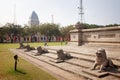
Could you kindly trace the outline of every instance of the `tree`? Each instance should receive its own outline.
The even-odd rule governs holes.
[[[104,27],[102,25],[90,24],[84,23],[83,25],[85,30],[86,29],[97,28]]]
[[[10,23],[6,23],[8,24],[4,25],[4,31],[6,34],[7,35],[10,37],[11,42],[13,42],[13,36],[21,36],[23,31],[23,28],[19,25],[12,24]]]
[[[76,29],[72,26],[74,25],[70,25],[66,27],[63,27],[60,29],[63,39],[68,38],[70,35],[69,31],[70,33],[70,30]]]
[[[39,33],[40,31],[41,35],[45,35],[45,36],[49,37],[49,41],[50,41],[52,36],[60,36],[61,34],[59,30],[59,25],[57,24],[45,23],[46,24],[41,24],[39,28]]]
[[[105,27],[113,27],[120,26],[120,24],[108,24],[110,25],[105,25]]]
[[[4,42],[3,41],[5,37],[5,33],[6,35],[4,27],[1,27],[0,30],[0,42]]]

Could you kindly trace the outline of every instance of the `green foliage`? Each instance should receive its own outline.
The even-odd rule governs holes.
[[[85,30],[86,29],[97,28],[104,27],[102,25],[90,24],[84,23],[83,25]]]
[[[22,31],[23,33],[23,28],[19,25],[17,25],[8,23],[3,27],[5,31],[9,36],[13,35],[16,36],[21,35]]]
[[[26,25],[24,27],[22,36],[29,36],[38,32],[39,32],[39,26],[32,26],[30,27]]]
[[[120,24],[108,24],[110,25],[105,25],[105,27],[113,27],[120,26]]]
[[[51,23],[45,23],[38,26],[32,26],[30,27],[26,25],[23,27],[19,26],[21,25],[10,24],[12,23],[8,23],[6,24],[2,27],[0,29],[0,42],[4,42],[3,41],[6,36],[9,36],[12,42],[12,36],[23,36],[21,37],[26,36],[30,36],[36,34],[40,35],[44,35],[50,38],[50,40],[52,36],[62,36],[64,38],[69,36],[69,31],[75,28],[75,27],[72,26],[74,25],[70,25],[65,27],[60,27],[60,25]],[[84,30],[85,29],[97,28],[104,27],[109,27],[120,26],[120,24],[111,24],[103,26],[101,25],[91,24],[83,23]]]
[[[42,35],[51,36],[59,36],[60,34],[59,27],[60,26],[56,24],[44,23],[46,24],[41,24],[39,30],[39,31]]]
[[[64,37],[68,37],[70,35],[69,31],[74,29],[73,25],[71,25],[64,27],[60,28],[60,30],[63,38]]]
[[[30,30],[29,26],[25,25],[24,27],[22,36],[25,36],[30,35]]]
[[[84,29],[88,29],[95,28],[108,27],[113,27],[120,26],[120,24],[111,24],[103,26],[103,25],[90,24],[84,23],[83,26],[84,24]]]
[[[13,36],[21,36],[23,32],[23,28],[19,25],[11,24],[12,23],[7,23],[7,24],[0,28],[0,42],[3,42],[3,39],[7,36],[9,36],[11,40],[12,43],[12,41]]]
[[[29,35],[36,34],[36,33],[40,35],[51,36],[49,37],[54,36],[60,36],[61,34],[59,30],[59,25],[57,24],[46,23],[42,24],[38,26],[32,26],[30,27],[26,25],[24,27],[24,35]]]
[[[4,36],[6,33],[4,27],[1,27],[0,30],[0,37],[4,37]]]

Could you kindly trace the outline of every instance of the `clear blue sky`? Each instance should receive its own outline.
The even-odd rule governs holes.
[[[38,14],[39,19],[41,23],[51,22],[52,20],[51,14],[52,15],[54,15],[54,23],[57,23],[61,25],[62,26],[71,25],[69,24],[74,24],[79,20],[78,12],[79,12],[77,7],[79,7],[79,1],[81,0],[0,0],[0,24],[4,24],[3,25],[8,22],[12,23],[14,20],[14,7],[16,4],[16,20],[17,24],[23,25],[28,23],[28,20],[33,10],[34,11]],[[120,24],[120,0],[83,0],[84,13],[84,21],[85,23],[94,24],[102,25],[111,24],[117,23]]]

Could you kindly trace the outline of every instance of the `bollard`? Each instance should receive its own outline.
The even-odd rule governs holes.
[[[17,68],[17,67],[18,55],[15,55],[14,58],[15,62],[14,69],[16,72]]]

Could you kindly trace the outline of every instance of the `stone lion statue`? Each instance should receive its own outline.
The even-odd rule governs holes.
[[[91,70],[93,70],[98,66],[100,66],[100,68],[98,72],[103,72],[101,71],[107,70],[112,68],[113,69],[117,68],[116,67],[113,63],[111,59],[107,58],[107,56],[105,50],[106,49],[99,48],[96,53],[96,59],[94,64],[91,68]]]
[[[65,60],[68,59],[72,58],[73,57],[69,54],[67,53],[63,53],[65,52],[61,49],[60,48],[57,52],[58,59],[57,57],[58,63],[60,60],[60,62]]]
[[[20,42],[19,45],[20,45],[18,49],[25,49],[26,47],[27,46],[23,45],[23,42]]]
[[[26,48],[25,52],[27,52],[31,50],[35,50],[35,48],[34,47],[30,47],[30,45],[27,45]]]
[[[44,53],[48,53],[48,50],[44,48],[42,50],[42,47],[40,46],[38,47],[37,48],[37,54],[36,52],[35,56],[40,55]]]

